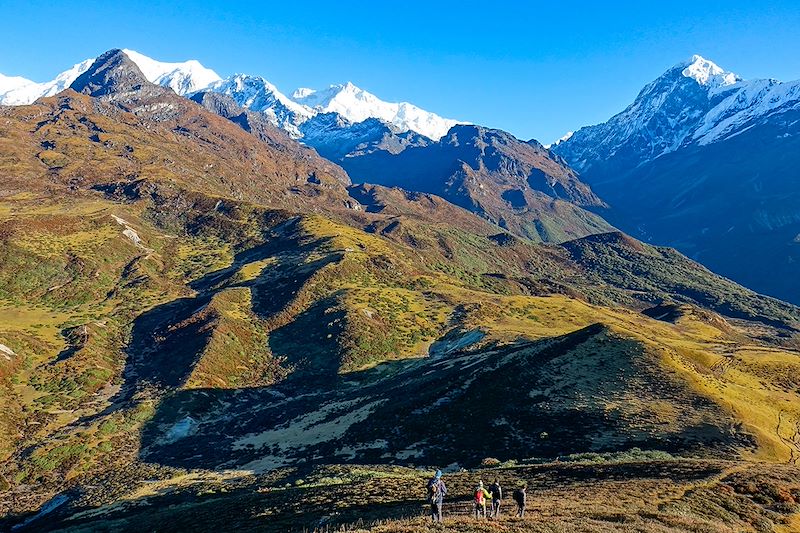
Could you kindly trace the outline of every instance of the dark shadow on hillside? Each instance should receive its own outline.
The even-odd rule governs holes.
[[[333,296],[319,301],[298,315],[289,323],[272,331],[269,337],[269,343],[272,353],[280,357],[285,357],[288,364],[300,370],[287,379],[292,385],[302,381],[297,388],[327,388],[338,379],[338,371],[341,365],[341,345],[338,338],[344,333],[345,312],[338,308],[337,297]]]
[[[756,322],[775,328],[774,334],[786,340],[797,332],[800,321],[800,308],[790,304],[759,294],[715,274],[672,249],[646,245],[620,232],[609,232],[585,237],[560,244],[574,262],[583,267],[612,287],[622,287],[640,294],[648,294],[655,304],[659,300],[694,304],[721,314],[726,317]]]
[[[89,338],[89,334],[86,325],[81,325],[64,329],[61,333],[65,340],[66,347],[60,351],[54,360],[48,364],[52,366],[69,359],[85,346]]]
[[[312,246],[308,246],[308,250],[301,250],[299,254],[291,254],[294,261],[288,262],[279,257],[279,261],[269,269],[280,271],[284,269],[295,272],[294,274],[282,277],[278,282],[263,283],[258,280],[248,284],[241,284],[237,286],[247,286],[251,287],[253,310],[258,316],[265,319],[285,309],[312,275],[327,265],[340,261],[343,256],[343,252],[333,252],[324,257],[311,261],[307,261],[309,252],[324,242],[319,241]],[[298,264],[300,268],[295,268]]]
[[[308,494],[308,489],[300,487],[284,491],[264,491],[255,485],[241,488],[226,489],[223,498],[200,495],[192,491],[178,491],[149,498],[151,511],[143,515],[135,509],[127,509],[112,513],[115,532],[166,531],[250,531],[307,533],[328,524],[334,504],[330,496],[339,491],[323,494],[324,489]],[[411,498],[360,504],[354,502],[336,514],[337,522],[369,523],[389,519],[399,519],[419,516],[426,509],[418,500]],[[13,531],[59,531],[65,526],[64,520],[69,517],[68,527],[98,527],[96,517],[73,518],[78,512],[91,511],[92,507],[75,505],[33,521],[28,526],[18,528]],[[258,516],[262,509],[273,509],[268,518]],[[14,517],[14,522],[21,523],[31,515]]]
[[[478,465],[488,455],[501,460],[559,456],[572,453],[618,451],[635,447],[673,452],[732,454],[735,447],[753,446],[753,441],[716,403],[692,390],[687,383],[664,372],[639,342],[613,336],[606,327],[597,324],[563,336],[532,342],[524,341],[412,362],[387,362],[369,370],[342,375],[330,374],[325,381],[311,379],[312,387],[303,389],[301,379],[312,376],[302,373],[274,386],[239,390],[182,390],[164,399],[142,433],[141,457],[145,462],[189,468],[247,467],[255,470],[321,463]],[[672,415],[659,415],[649,404],[669,405]]]
[[[112,405],[102,412],[82,419],[82,423],[104,416],[141,392],[149,394],[159,391],[169,391],[184,385],[207,344],[218,316],[206,309],[216,294],[226,289],[246,287],[251,290],[254,313],[265,319],[285,308],[296,296],[298,291],[316,271],[326,265],[341,259],[342,253],[335,251],[312,261],[308,260],[312,253],[324,248],[329,239],[304,239],[292,225],[286,229],[286,236],[278,237],[270,235],[266,243],[236,254],[231,266],[207,274],[190,284],[198,295],[179,299],[156,306],[135,319],[126,353],[126,365],[123,371],[123,385],[119,393],[111,399]],[[275,259],[266,270],[254,279],[246,281],[238,281],[233,278],[244,264],[268,258]]]

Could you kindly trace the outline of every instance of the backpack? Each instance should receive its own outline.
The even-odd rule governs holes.
[[[440,490],[440,482],[437,480],[433,480],[429,485],[428,495],[428,499],[430,503],[435,503],[438,498]]]
[[[484,490],[481,488],[477,488],[475,492],[475,503],[480,504],[482,504],[484,500]]]

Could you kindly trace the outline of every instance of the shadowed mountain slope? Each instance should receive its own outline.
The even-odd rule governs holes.
[[[628,108],[605,123],[584,128],[552,149],[567,160],[612,208],[601,213],[609,222],[644,241],[671,246],[712,269],[757,291],[794,302],[800,302],[798,236],[800,232],[798,155],[800,146],[800,83],[771,80],[744,80],[697,56],[690,63],[678,65],[646,86]]]

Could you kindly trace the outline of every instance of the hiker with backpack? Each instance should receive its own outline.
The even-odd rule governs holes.
[[[486,508],[486,500],[491,498],[490,493],[484,488],[482,480],[480,480],[478,485],[475,489],[474,494],[474,508],[475,518],[480,518],[481,514],[485,518],[487,517]]]
[[[501,487],[497,478],[495,478],[492,484],[489,489],[491,496],[492,511],[491,514],[492,518],[497,519],[500,513],[500,507],[503,495]]]
[[[524,516],[526,505],[526,496],[527,484],[523,484],[520,488],[516,489],[513,493],[512,496],[517,505],[517,509],[516,516],[523,518]]]
[[[431,506],[431,516],[433,522],[442,522],[442,509],[444,496],[447,494],[447,489],[442,477],[442,473],[440,470],[436,470],[435,474],[429,481],[427,486],[428,492],[428,501]]]

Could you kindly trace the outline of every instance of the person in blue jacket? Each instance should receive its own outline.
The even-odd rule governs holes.
[[[442,509],[444,496],[447,494],[447,489],[442,477],[442,471],[436,470],[434,477],[429,480],[427,488],[428,490],[428,501],[431,507],[431,517],[434,522],[442,522]]]

